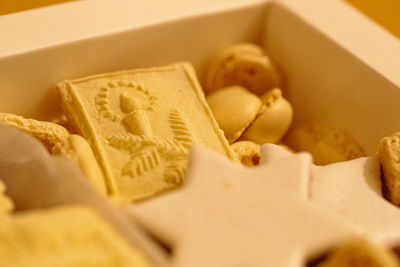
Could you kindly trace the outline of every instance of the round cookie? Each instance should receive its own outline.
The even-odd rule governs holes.
[[[210,93],[218,89],[231,85],[242,85],[254,94],[261,95],[271,88],[282,86],[282,78],[276,66],[264,52],[262,48],[253,44],[247,43],[241,43],[227,48],[214,58],[209,66],[206,78],[206,92]]]
[[[324,124],[315,122],[311,122],[304,124],[299,127],[288,132],[285,137],[284,142],[286,144],[295,151],[307,151],[311,153],[315,164],[318,165],[325,165],[337,162],[349,160],[365,156],[365,152],[364,151],[354,138],[345,132],[336,128],[328,126]]]
[[[283,136],[289,128],[291,124],[293,116],[293,111],[289,102],[283,97],[280,89],[275,88],[269,91],[260,98],[264,104],[257,117],[242,135],[241,139],[248,140],[261,144],[266,143],[277,143]]]
[[[399,261],[393,252],[385,248],[373,243],[366,241],[362,239],[356,239],[345,243],[338,247],[329,255],[327,259],[320,264],[317,265],[317,267],[351,267],[362,266],[369,267],[367,266],[376,267],[396,267],[400,265]]]
[[[378,151],[377,155],[380,161],[381,166],[384,185],[384,192],[386,197],[395,205],[400,206],[400,142],[400,131],[390,136],[382,138],[379,143],[378,147]]]
[[[240,86],[231,86],[215,92],[207,97],[207,101],[211,109],[218,124],[225,134],[225,136],[230,143],[236,141],[255,118],[262,105],[261,100],[255,95],[249,92],[244,88]]]
[[[231,147],[236,153],[240,161],[244,166],[251,167],[258,165],[260,160],[260,145],[250,141],[240,141],[232,144]]]

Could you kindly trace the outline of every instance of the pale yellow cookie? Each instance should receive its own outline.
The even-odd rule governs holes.
[[[5,192],[5,187],[3,182],[0,179],[0,216],[7,214],[12,211],[13,207],[14,207],[13,203],[8,196],[5,195],[4,190]]]
[[[225,49],[213,59],[208,69],[206,79],[206,92],[209,93],[221,88],[232,85],[241,85],[248,89],[249,91],[258,95],[262,95],[269,89],[282,86],[282,77],[274,63],[271,60],[264,52],[262,48],[254,44],[248,43],[240,43]]]
[[[150,267],[144,256],[137,250],[132,247],[107,224],[90,209],[77,206],[68,206],[45,211],[20,212],[12,216],[2,217],[0,225],[0,266],[37,267],[49,266],[66,267],[118,267]]]
[[[259,144],[268,143],[276,143],[280,141],[291,125],[293,116],[293,110],[290,103],[282,96],[282,91],[278,87],[267,92],[261,99],[263,104],[264,104],[256,118],[242,135],[242,140],[250,140]]]
[[[318,267],[398,267],[400,263],[395,254],[389,249],[385,248],[381,246],[365,240],[361,239],[356,239],[347,242],[335,248],[333,252],[328,256],[328,258],[321,263],[316,266]]]
[[[98,75],[71,81],[64,81],[58,85],[63,107],[69,119],[89,143],[104,173],[107,189],[110,194],[126,201],[138,200],[175,187],[181,185],[184,179],[189,148],[195,143],[204,145],[232,159],[236,157],[215,120],[205,100],[204,95],[191,65],[187,63],[177,63],[168,66],[124,71]]]
[[[217,91],[211,94],[207,97],[207,101],[213,113],[216,120],[221,128],[224,132],[226,138],[227,138],[230,144],[237,140],[255,118],[262,105],[261,100],[255,95],[249,92],[243,86],[230,86]]]
[[[41,141],[47,148],[50,151],[55,144],[64,140],[68,138],[69,134],[68,130],[61,126],[57,124],[49,122],[43,121],[39,121],[32,119],[28,119],[14,114],[6,113],[0,113],[0,122],[5,124],[19,129],[31,135]]]
[[[396,133],[390,136],[382,138],[379,143],[377,155],[380,161],[381,166],[384,185],[384,189],[385,195],[394,205],[400,206],[400,133]]]
[[[342,130],[317,122],[309,122],[288,132],[283,142],[296,151],[307,151],[311,153],[315,164],[320,165],[324,165],[336,162],[349,160],[364,156],[366,155],[364,151],[354,138]]]
[[[107,190],[104,179],[102,171],[98,164],[96,159],[90,146],[86,140],[82,137],[78,135],[72,134],[65,141],[58,143],[53,147],[52,152],[53,155],[63,155],[77,164],[86,176],[89,179],[99,192],[106,194]]]
[[[237,154],[240,161],[244,166],[252,167],[258,165],[260,160],[260,145],[256,143],[249,141],[240,141],[232,144],[231,147],[236,153]]]

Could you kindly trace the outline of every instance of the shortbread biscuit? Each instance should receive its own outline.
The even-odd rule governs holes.
[[[363,239],[356,239],[347,242],[335,248],[333,252],[328,256],[328,258],[321,263],[316,266],[318,267],[396,267],[400,266],[400,262],[396,256],[391,250]]]
[[[211,94],[207,97],[207,101],[214,116],[219,125],[224,132],[226,138],[228,139],[229,143],[232,143],[238,139],[255,118],[262,105],[261,100],[255,95],[249,92],[243,86],[230,86],[217,91]]]
[[[41,267],[45,266],[72,267],[84,266],[89,267],[109,267],[113,266],[117,267],[150,267],[146,259],[140,252],[134,249],[106,223],[92,211],[87,208],[76,206],[68,206],[49,210],[25,212],[2,218],[0,225],[0,266],[18,266]]]
[[[13,204],[13,203],[8,196],[4,194],[5,188],[4,184],[0,179],[0,216],[7,214],[11,211],[12,211],[14,205]]]
[[[292,122],[293,114],[292,106],[282,95],[282,90],[276,88],[269,91],[261,97],[263,105],[256,118],[250,125],[242,135],[241,139],[248,140],[261,144],[268,143],[276,143],[280,141],[289,128]]]
[[[58,86],[63,107],[70,120],[90,144],[103,171],[106,181],[106,185],[110,194],[128,201],[141,199],[182,184],[186,167],[188,149],[195,143],[202,144],[227,156],[234,159],[235,155],[218,126],[205,100],[204,95],[195,75],[195,71],[189,63],[178,63],[162,67],[131,70],[93,76],[76,80],[60,82]]]
[[[106,194],[107,190],[104,179],[102,171],[98,164],[96,159],[90,146],[86,140],[82,137],[78,135],[71,134],[65,141],[58,143],[53,147],[52,152],[53,155],[63,155],[77,164],[86,176],[92,183],[99,192]]]
[[[31,135],[41,141],[46,147],[50,152],[54,145],[67,139],[69,135],[69,131],[63,127],[57,124],[49,122],[43,121],[39,121],[32,119],[28,119],[14,114],[6,113],[0,113],[0,122],[5,124],[19,129]]]
[[[320,165],[324,165],[336,162],[349,160],[364,156],[366,155],[364,151],[354,138],[342,130],[317,122],[308,122],[295,129],[289,131],[284,138],[284,143],[294,150],[297,151],[307,151],[312,154],[315,164]]]
[[[260,145],[256,143],[249,141],[239,141],[232,144],[231,147],[236,153],[241,163],[245,166],[252,167],[258,165],[260,160]]]
[[[278,69],[268,56],[264,52],[262,48],[254,44],[248,43],[240,43],[225,49],[213,59],[208,69],[206,79],[206,92],[209,93],[221,88],[232,85],[239,85],[243,86],[253,93],[260,95],[264,94],[266,91],[275,87],[281,87],[283,82],[281,75]]]
[[[394,133],[393,135],[382,138],[379,143],[377,155],[380,161],[382,172],[382,176],[384,184],[385,195],[394,205],[400,206],[400,133]]]

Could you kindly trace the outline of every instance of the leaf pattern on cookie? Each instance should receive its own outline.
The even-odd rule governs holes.
[[[169,117],[168,120],[172,131],[174,136],[174,139],[182,144],[187,149],[193,144],[193,140],[191,132],[183,119],[181,114],[178,110],[174,109],[169,113]]]
[[[183,179],[183,174],[186,164],[182,159],[186,160],[187,154],[187,149],[180,143],[174,140],[163,139],[154,137],[131,135],[133,134],[128,133],[126,134],[115,135],[107,137],[108,143],[111,146],[119,150],[128,152],[130,160],[121,168],[121,175],[136,178],[154,170],[157,168],[162,168],[164,167],[166,172],[170,173],[169,178],[164,180],[168,183],[175,184]],[[169,164],[165,165],[171,158],[175,159]],[[182,170],[178,167],[183,164]],[[172,177],[172,173],[176,175]]]

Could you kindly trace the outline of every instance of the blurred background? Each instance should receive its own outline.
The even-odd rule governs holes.
[[[398,38],[400,38],[400,0],[337,0],[340,1],[345,1],[349,3],[362,12],[368,16],[390,32]],[[70,0],[22,0],[18,1],[12,0],[0,0],[0,15],[23,11],[35,8],[72,1]]]

